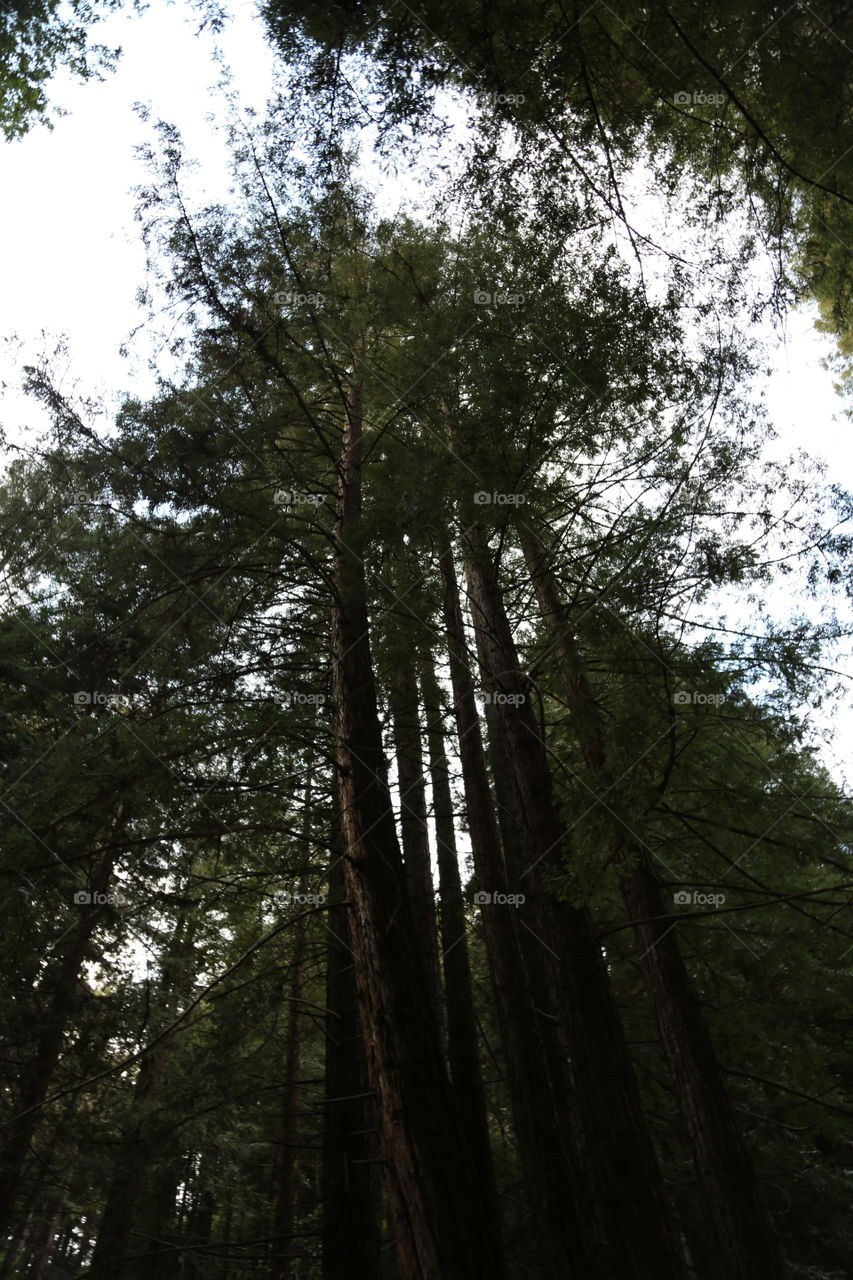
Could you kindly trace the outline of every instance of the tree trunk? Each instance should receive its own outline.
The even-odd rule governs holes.
[[[414,667],[407,661],[399,665],[391,680],[391,706],[400,799],[400,826],[406,885],[414,917],[416,937],[428,976],[435,1019],[440,1023],[441,1013],[435,898],[427,824],[427,808],[417,682]]]
[[[785,1274],[778,1241],[764,1205],[748,1155],[739,1134],[735,1115],[702,1013],[699,998],[685,964],[648,847],[631,832],[617,831],[608,854],[618,862],[635,861],[636,867],[620,884],[640,955],[639,962],[651,1001],[669,1072],[684,1121],[714,1236],[721,1280],[770,1280]],[[561,670],[563,696],[571,712],[583,759],[604,794],[614,797],[613,779],[607,769],[605,733],[595,698],[583,665],[572,628],[538,538],[527,526],[518,532],[542,615],[552,635]]]
[[[507,1081],[528,1198],[533,1274],[543,1277],[564,1274],[580,1278],[604,1277],[595,1249],[594,1233],[584,1219],[584,1192],[573,1144],[566,1142],[563,1117],[572,1100],[566,1093],[566,1072],[562,1079],[563,1092],[556,1094],[548,1064],[543,1023],[527,967],[516,913],[505,909],[480,910],[493,994],[507,1070]],[[509,888],[487,769],[452,552],[445,533],[440,565],[444,582],[444,607],[457,733],[474,869],[483,892],[508,894]]]
[[[33,1239],[30,1250],[29,1263],[26,1274],[33,1280],[44,1280],[48,1275],[55,1253],[54,1241],[63,1219],[63,1201],[61,1197],[55,1197],[46,1202],[40,1229]]]
[[[377,1280],[381,1276],[380,1231],[381,1199],[378,1172],[376,1099],[369,1096],[363,1043],[360,1035],[348,910],[343,903],[343,869],[340,857],[335,859],[329,873],[330,901],[339,904],[328,911],[329,940],[327,958],[325,1101],[323,1123],[322,1238],[323,1280]]]
[[[276,1173],[272,1220],[273,1251],[270,1280],[291,1280],[293,1258],[293,1238],[296,1214],[296,1190],[298,1159],[297,1147],[299,1094],[298,1088],[301,1042],[301,1002],[305,978],[305,960],[308,919],[307,914],[301,914],[296,924],[289,988],[289,1020],[282,1092],[278,1151],[275,1163]],[[306,841],[309,834],[312,797],[312,771],[309,765],[306,781],[302,828]],[[304,893],[304,880],[300,880],[299,891]]]
[[[472,1166],[494,1236],[500,1238],[500,1219],[491,1148],[487,1110],[478,1050],[475,1009],[468,946],[466,914],[459,868],[450,777],[446,751],[441,692],[431,657],[427,655],[421,660],[421,686],[426,719],[440,892],[440,923],[450,1071],[466,1145],[471,1154]]]
[[[186,1280],[201,1280],[210,1265],[206,1247],[212,1243],[212,1227],[215,1203],[211,1180],[218,1163],[216,1151],[202,1150],[193,1182],[191,1208],[186,1217],[183,1233],[184,1250],[181,1256],[181,1276]],[[184,1175],[188,1182],[190,1176],[190,1168]]]
[[[429,994],[429,978],[417,946],[386,774],[373,674],[363,557],[365,545],[361,524],[361,401],[357,388],[348,399],[340,470],[332,638],[332,674],[344,879],[352,923],[351,934],[370,1084],[376,1094],[389,1209],[401,1280],[443,1280],[455,1274],[484,1279],[500,1270],[498,1241],[486,1238],[481,1228],[482,1208],[468,1169],[441,1051],[439,1031]]]
[[[501,795],[505,849],[510,878],[526,896],[523,919],[541,944],[530,959],[541,961],[545,996],[571,1063],[577,1097],[577,1111],[585,1141],[585,1162],[599,1206],[605,1247],[605,1273],[643,1280],[684,1277],[684,1265],[664,1195],[663,1185],[622,1026],[614,1001],[604,960],[589,913],[551,897],[544,876],[552,868],[558,873],[570,864],[571,850],[551,792],[547,754],[530,703],[530,687],[521,672],[492,556],[482,529],[473,525],[466,533],[466,566],[473,620],[482,670],[490,692],[495,743],[503,772]]]
[[[41,1107],[48,1094],[51,1080],[60,1057],[66,1029],[74,1009],[77,985],[86,954],[101,913],[95,905],[83,911],[73,929],[58,968],[46,975],[40,993],[47,999],[47,1010],[40,1016],[36,1037],[36,1056],[24,1082],[18,1102],[17,1115],[8,1123],[0,1159],[0,1240],[12,1231],[17,1192],[32,1140],[41,1119]],[[106,893],[116,856],[115,846],[110,843],[126,817],[124,805],[119,803],[108,831],[102,834],[108,846],[103,853],[92,877],[92,893]]]
[[[157,1240],[151,1238],[163,1224],[157,1220],[162,1214],[159,1192],[164,1184],[173,1188],[171,1209],[174,1210],[175,1173],[165,1165],[171,1153],[169,1123],[150,1115],[150,1103],[160,1092],[175,1038],[170,1035],[143,1058],[133,1094],[132,1118],[124,1137],[115,1175],[108,1193],[88,1274],[113,1280],[149,1280],[155,1260],[145,1255],[157,1249]],[[179,964],[192,952],[193,920],[187,928],[187,907],[183,907],[178,917],[158,989],[157,1005],[162,1021],[167,1022],[194,976],[186,964]]]

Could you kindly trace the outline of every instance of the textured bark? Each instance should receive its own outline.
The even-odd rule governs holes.
[[[273,1252],[271,1261],[270,1280],[290,1280],[293,1270],[293,1235],[295,1227],[298,1156],[297,1146],[299,1095],[298,1085],[301,1043],[301,1027],[300,1006],[305,978],[305,962],[307,915],[301,915],[296,926],[289,989],[289,1022],[281,1100],[281,1115],[275,1164],[275,1187],[272,1221]]]
[[[209,1258],[206,1247],[212,1242],[212,1229],[215,1204],[210,1182],[217,1165],[217,1154],[206,1149],[202,1153],[194,1180],[194,1191],[191,1210],[184,1226],[184,1251],[182,1255],[182,1279],[202,1280],[208,1265]]]
[[[118,1280],[124,1280],[132,1274],[132,1253],[148,1250],[148,1241],[140,1245],[134,1229],[144,1178],[151,1162],[156,1156],[158,1147],[148,1134],[144,1122],[138,1119],[126,1132],[116,1162],[116,1169],[107,1197],[99,1227],[96,1245],[88,1275]],[[134,1111],[144,1110],[147,1100],[156,1094],[162,1075],[165,1055],[158,1053],[143,1060],[134,1094]]]
[[[340,472],[332,633],[332,676],[344,882],[351,913],[351,937],[370,1085],[377,1097],[388,1206],[401,1280],[442,1280],[457,1275],[485,1279],[499,1271],[499,1245],[481,1230],[482,1209],[468,1166],[441,1051],[440,1035],[429,994],[429,979],[416,942],[388,784],[379,723],[369,635],[361,522],[361,404],[356,390],[347,405]]]
[[[182,1243],[175,1219],[179,1180],[179,1163],[175,1160],[164,1160],[162,1149],[157,1141],[150,1143],[150,1158],[144,1163],[134,1227],[135,1255],[129,1264],[128,1273],[132,1280],[161,1280],[164,1269],[177,1255],[169,1251]]]
[[[441,1018],[438,948],[436,932],[435,896],[427,824],[427,807],[417,681],[414,666],[404,661],[393,675],[391,683],[391,705],[400,801],[400,829],[407,891],[414,918],[415,932],[428,977],[431,999],[437,1020]]]
[[[37,1026],[35,1059],[26,1071],[17,1105],[17,1115],[6,1125],[0,1157],[0,1240],[11,1232],[14,1224],[16,1197],[32,1140],[41,1119],[41,1108],[48,1094],[51,1081],[61,1053],[66,1030],[75,1008],[77,988],[83,964],[101,914],[97,907],[93,906],[82,912],[71,933],[57,968],[48,972],[40,992],[47,1004]],[[92,893],[106,893],[117,854],[115,847],[110,844],[126,817],[124,805],[118,804],[110,828],[101,835],[107,846],[99,861],[91,881]]]
[[[620,884],[639,950],[639,963],[648,989],[672,1084],[681,1110],[714,1237],[719,1280],[768,1280],[785,1275],[779,1244],[761,1196],[751,1163],[739,1134],[735,1114],[702,1013],[699,998],[684,961],[648,848],[632,831],[616,830],[608,856],[623,864],[634,860],[635,868]],[[560,664],[563,695],[572,715],[583,759],[602,792],[613,799],[616,794],[607,765],[605,734],[598,707],[579,652],[571,623],[547,564],[541,543],[531,530],[523,526],[519,535],[541,612],[553,638],[555,652]]]
[[[469,954],[465,908],[459,865],[449,768],[447,759],[441,693],[431,657],[425,656],[421,663],[421,684],[426,722],[440,893],[440,924],[450,1072],[459,1111],[462,1131],[484,1207],[484,1218],[490,1223],[489,1230],[500,1239],[500,1220],[490,1139],[486,1100],[478,1050],[476,1019]]]
[[[299,1086],[302,1020],[301,1003],[305,980],[308,915],[301,912],[295,926],[288,996],[289,1012],[288,1032],[285,1056],[277,1155],[274,1162],[275,1174],[272,1221],[273,1250],[271,1262],[270,1280],[289,1280],[293,1272],[293,1236],[295,1228],[297,1198]],[[312,815],[313,766],[309,761],[306,777],[302,817],[302,835],[308,850]],[[301,895],[305,890],[305,884],[301,879],[297,890]]]
[[[481,915],[493,994],[507,1071],[507,1082],[528,1199],[532,1274],[539,1276],[603,1277],[591,1222],[584,1216],[587,1200],[573,1142],[567,1142],[565,1117],[572,1105],[567,1071],[561,1074],[558,1091],[548,1067],[547,1020],[536,1007],[541,995],[531,984],[516,914],[507,908],[483,909]],[[509,887],[490,785],[470,665],[452,551],[446,539],[439,561],[444,582],[444,608],[458,742],[474,868],[482,890],[507,894]]]
[[[577,1112],[584,1135],[584,1161],[599,1206],[605,1273],[640,1280],[684,1276],[683,1260],[664,1196],[663,1185],[619,1015],[615,1005],[601,949],[589,913],[551,897],[545,876],[552,868],[558,872],[570,862],[571,850],[551,792],[547,755],[530,705],[530,684],[523,678],[492,556],[483,531],[475,525],[466,532],[466,566],[469,594],[481,667],[493,701],[490,722],[502,767],[501,809],[508,873],[527,896],[524,919],[541,944],[531,957],[531,964],[538,957],[545,998],[572,1068],[577,1097]]]
[[[166,1226],[174,1211],[177,1176],[167,1162],[174,1153],[173,1131],[169,1118],[150,1105],[161,1092],[175,1040],[173,1034],[160,1041],[142,1060],[134,1091],[131,1118],[122,1141],[101,1219],[89,1275],[117,1280],[147,1280],[156,1273],[155,1258],[148,1257],[164,1238],[159,1228]],[[156,1006],[163,1022],[169,1021],[194,978],[194,970],[186,962],[192,951],[194,923],[185,905],[179,914],[157,988]],[[170,1203],[164,1208],[164,1187]]]
[[[359,1024],[348,911],[344,905],[335,906],[328,914],[327,987],[325,1098],[323,1123],[322,1234],[323,1280],[377,1280],[381,1275],[380,1233],[381,1193],[377,1159],[377,1125],[375,1097],[368,1096],[367,1073]],[[329,873],[330,901],[342,905],[344,893],[342,860],[336,856]]]
[[[46,1203],[38,1231],[33,1237],[30,1250],[29,1263],[26,1273],[30,1280],[46,1280],[52,1268],[56,1251],[54,1247],[54,1241],[63,1219],[64,1203],[62,1197],[54,1197]]]

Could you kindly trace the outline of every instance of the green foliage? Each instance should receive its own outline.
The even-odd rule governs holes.
[[[37,121],[49,123],[49,101],[45,88],[59,67],[66,67],[73,75],[86,80],[112,68],[120,51],[89,43],[89,31],[102,14],[116,8],[121,0],[96,0],[95,5],[86,0],[16,0],[4,6],[0,18],[0,127],[7,140],[20,137]]]

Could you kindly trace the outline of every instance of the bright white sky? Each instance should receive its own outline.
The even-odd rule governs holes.
[[[119,356],[119,346],[143,318],[135,302],[136,289],[144,282],[144,256],[134,215],[133,187],[147,181],[145,167],[133,148],[151,140],[153,121],[162,118],[179,126],[189,156],[200,162],[199,180],[209,199],[224,199],[228,190],[227,158],[223,143],[208,124],[208,112],[226,115],[213,56],[217,41],[209,34],[198,35],[198,19],[185,0],[172,5],[156,0],[144,14],[118,12],[99,26],[96,39],[124,47],[118,70],[99,83],[78,84],[63,73],[51,88],[49,97],[70,114],[58,120],[52,133],[39,126],[21,140],[0,145],[0,186],[5,194],[0,211],[0,339],[16,333],[22,346],[8,349],[3,379],[9,386],[0,419],[11,441],[45,423],[37,407],[14,394],[17,366],[34,358],[63,334],[70,340],[67,376],[89,394],[111,400],[125,390],[144,396],[151,386],[146,335],[138,337],[130,360]],[[831,479],[853,485],[853,445],[850,427],[821,360],[831,346],[813,330],[810,316],[795,314],[788,319],[786,341],[778,346],[766,392],[771,418],[781,435],[780,452],[802,447],[828,462]],[[251,0],[233,0],[231,20],[218,41],[242,103],[262,111],[271,89],[273,61]],[[132,109],[138,101],[150,106],[152,123],[144,124]]]

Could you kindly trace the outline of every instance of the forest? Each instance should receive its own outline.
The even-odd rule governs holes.
[[[849,694],[853,540],[852,493],[809,452],[782,450],[760,387],[786,316],[806,309],[829,340],[840,405],[853,384],[853,18],[843,3],[512,0],[260,0],[253,15],[276,62],[277,89],[264,114],[240,110],[237,84],[227,130],[231,195],[209,200],[179,128],[152,115],[135,231],[148,261],[138,296],[161,352],[153,395],[127,382],[116,413],[64,377],[54,352],[14,370],[43,428],[5,437],[0,489],[3,602],[0,614],[0,948],[0,1280],[853,1280],[853,811],[816,728]],[[121,58],[97,39],[119,0],[23,0],[0,13],[0,120],[7,148],[51,125],[54,77],[110,78]],[[229,3],[198,0],[194,20],[228,46]]]

